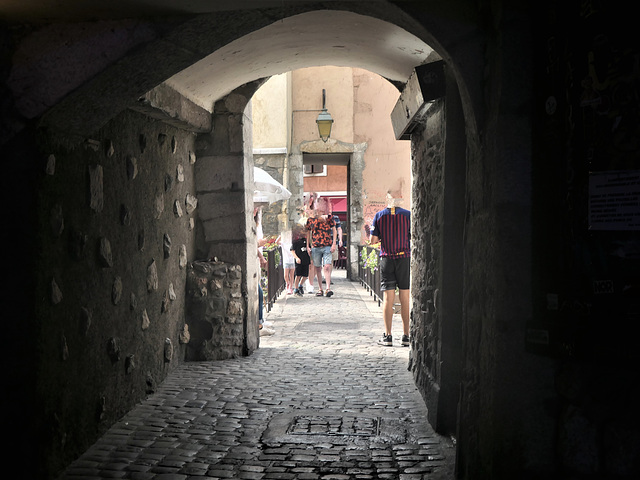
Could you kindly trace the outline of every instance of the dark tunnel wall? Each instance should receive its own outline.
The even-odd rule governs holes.
[[[55,136],[42,135],[38,176],[38,234],[36,238],[36,333],[32,340],[37,353],[36,407],[32,419],[41,426],[36,437],[42,446],[49,470],[54,471],[83,451],[110,425],[156,387],[173,367],[184,359],[186,259],[193,253],[193,188],[194,135],[127,110],[81,144],[66,146]]]

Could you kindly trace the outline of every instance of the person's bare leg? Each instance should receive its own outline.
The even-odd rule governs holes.
[[[309,270],[310,274],[307,278],[312,291],[314,288],[314,278],[315,266],[313,262],[311,262],[309,266]]]
[[[294,287],[294,280],[293,269],[285,269],[285,279],[286,287],[288,291],[292,291]]]
[[[391,290],[387,290],[383,291],[383,319],[385,331],[385,335],[391,335],[392,324],[393,308],[395,300],[395,289]]]
[[[321,291],[322,289],[322,267],[320,266],[316,266],[315,269],[315,274],[318,284],[318,291]]]
[[[332,265],[333,264],[327,264],[323,266],[324,271],[324,275],[326,283],[326,290],[330,290],[331,279]]]
[[[405,290],[399,290],[399,298],[401,305],[401,315],[403,326],[403,334],[409,336],[410,326],[410,289]]]

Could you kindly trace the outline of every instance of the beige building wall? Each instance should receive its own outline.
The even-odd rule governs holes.
[[[353,123],[353,113],[354,91],[352,69],[344,67],[323,66],[300,69],[292,72],[292,101],[294,117],[294,129],[293,142],[299,144],[305,141],[318,140],[318,133],[316,119],[322,107],[322,90],[326,91],[326,108],[334,120],[331,136],[332,139],[345,143],[353,143],[354,134]]]
[[[265,149],[281,149],[288,146],[291,120],[290,109],[290,88],[289,88],[291,72],[270,77],[252,98],[253,118],[253,129],[254,149],[260,150]]]
[[[327,153],[349,151],[349,146],[364,145],[363,166],[357,167],[352,164],[351,179],[347,176],[347,167],[327,165],[327,175],[304,177],[304,192],[344,192],[349,190],[349,182],[362,178],[362,199],[351,199],[353,205],[357,204],[361,212],[352,212],[352,220],[358,221],[362,240],[366,240],[365,225],[370,225],[375,213],[386,205],[386,195],[389,190],[401,192],[400,206],[411,209],[411,172],[410,141],[395,141],[390,115],[401,93],[391,83],[374,73],[358,68],[325,66],[306,68],[273,77],[258,90],[252,100],[253,112],[254,152],[262,152],[266,149],[286,149],[288,155],[301,151],[303,145],[319,141],[316,119],[322,107],[324,88],[326,107],[334,120],[330,141],[320,147]],[[284,178],[283,183],[288,186],[292,180]]]
[[[400,192],[402,200],[395,203],[410,210],[411,206],[411,142],[395,140],[390,115],[401,93],[392,84],[378,75],[365,70],[353,68],[354,98],[353,107],[354,143],[366,143],[367,147],[364,155],[365,167],[362,173],[364,217],[364,223],[369,226],[376,212],[387,205],[386,195],[389,190]]]

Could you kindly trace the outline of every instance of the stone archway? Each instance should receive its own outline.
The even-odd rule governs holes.
[[[267,57],[252,63],[238,51],[224,48],[245,37],[296,20],[324,27],[322,34],[337,26],[331,20],[356,15],[372,36],[362,35],[351,44],[354,48],[369,39],[372,45],[381,31],[371,26],[392,26],[433,47],[449,67],[458,89],[465,122],[467,176],[463,252],[465,361],[461,413],[462,432],[459,445],[465,451],[464,466],[468,471],[484,462],[484,471],[492,471],[492,452],[506,446],[526,456],[535,451],[529,445],[541,436],[533,415],[522,415],[521,406],[537,400],[548,392],[534,388],[545,381],[521,379],[521,372],[540,363],[521,356],[518,347],[523,323],[512,320],[531,316],[530,199],[528,134],[531,129],[523,106],[530,97],[527,80],[514,86],[505,80],[506,65],[522,61],[525,75],[530,44],[520,11],[512,12],[501,4],[494,7],[503,11],[485,13],[497,23],[483,32],[484,12],[469,9],[467,2],[409,2],[404,8],[388,2],[334,2],[330,11],[325,2],[306,2],[282,9],[250,9],[161,20],[149,18],[139,22],[113,20],[104,28],[110,40],[121,34],[125,39],[112,44],[81,35],[87,25],[60,25],[20,38],[18,59],[25,59],[12,79],[15,113],[26,124],[39,124],[57,145],[96,147],[91,135],[129,109],[142,109],[154,122],[159,119],[190,132],[206,131],[215,104],[239,85],[296,67],[285,62],[301,58],[304,64],[326,60],[326,54],[351,64],[357,55],[340,41],[330,49],[304,56]],[[185,89],[167,80],[219,51],[227,54],[210,65],[224,75],[210,78],[222,87],[203,105]],[[364,61],[366,69],[377,71],[400,87],[409,74],[382,62],[400,56],[398,52],[379,48]],[[293,29],[281,37],[273,36],[265,48],[270,52],[285,52],[302,30]],[[47,326],[55,329],[43,349],[57,353],[64,325]],[[25,144],[35,143],[35,135],[29,129],[10,153],[21,152]],[[28,54],[41,49],[51,53],[51,63],[34,60]],[[403,66],[412,67],[428,59],[416,51]],[[236,77],[221,65],[235,64],[250,77]],[[93,280],[95,269],[85,266],[76,275]],[[18,206],[28,219],[40,216],[27,206]],[[33,258],[53,258],[52,251],[33,251]],[[123,403],[135,404],[141,389],[122,399]],[[47,150],[29,159],[34,165],[52,152]],[[484,435],[496,441],[478,446],[474,440]],[[506,141],[521,140],[516,156]],[[60,75],[52,76],[46,66],[57,63]],[[502,50],[502,38],[510,38],[513,48]],[[43,270],[39,279],[44,285],[52,272]],[[165,92],[168,97],[156,104],[151,98]],[[499,36],[487,49],[486,34]],[[82,389],[77,388],[75,402],[82,405]],[[20,80],[31,85],[31,89],[18,90]],[[509,424],[498,435],[493,426]],[[37,330],[29,338],[51,333]],[[31,326],[36,330],[46,323],[38,321]],[[52,379],[40,379],[43,389]],[[514,402],[509,392],[517,390],[518,396]],[[341,30],[333,30],[333,39],[339,38]],[[65,58],[74,60],[73,65],[63,64]],[[58,131],[66,137],[58,144]],[[92,65],[90,72],[77,66]],[[69,44],[79,53],[71,56]],[[118,378],[128,381],[124,371]],[[16,298],[32,295],[21,292]],[[517,266],[518,276],[510,274]]]

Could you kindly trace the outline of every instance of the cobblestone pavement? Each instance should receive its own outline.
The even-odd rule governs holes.
[[[283,293],[265,319],[274,324],[275,335],[261,337],[260,349],[249,357],[213,362],[190,363],[180,367],[168,377],[155,394],[132,410],[66,471],[62,479],[111,479],[115,478],[176,480],[189,479],[297,479],[349,480],[354,479],[453,480],[454,448],[449,440],[436,434],[426,420],[426,407],[407,369],[410,348],[400,346],[401,326],[399,316],[394,315],[394,347],[383,347],[375,344],[382,332],[381,308],[359,283],[346,280],[344,270],[335,271],[334,296],[329,298],[306,294],[301,298]]]

